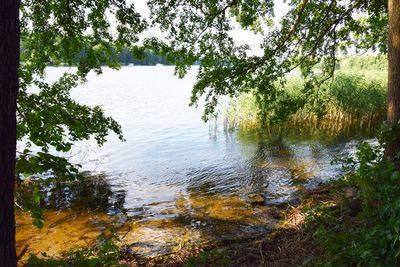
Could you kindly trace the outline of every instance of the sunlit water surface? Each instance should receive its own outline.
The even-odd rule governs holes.
[[[337,176],[341,171],[340,166],[330,164],[335,157],[354,153],[355,146],[362,138],[356,136],[312,139],[304,136],[260,134],[225,129],[223,125],[223,108],[221,104],[219,118],[206,123],[201,120],[202,110],[201,102],[198,109],[188,106],[192,86],[195,81],[196,69],[192,69],[186,78],[180,80],[173,76],[173,67],[162,66],[150,67],[123,67],[120,71],[105,69],[102,75],[89,74],[87,83],[73,90],[72,95],[79,102],[91,105],[101,105],[108,115],[113,117],[121,124],[126,141],[122,142],[113,134],[103,147],[97,147],[93,140],[78,143],[68,156],[76,163],[81,163],[91,177],[85,182],[73,184],[57,184],[46,188],[47,221],[44,230],[32,229],[29,217],[24,214],[18,214],[17,240],[20,251],[27,243],[30,252],[46,251],[53,256],[75,246],[93,244],[95,236],[103,231],[111,224],[116,224],[123,245],[130,247],[135,254],[149,256],[166,253],[186,242],[194,242],[228,238],[235,236],[261,234],[272,228],[274,220],[266,215],[267,206],[254,206],[251,202],[255,197],[269,204],[279,203],[288,199],[297,191],[313,187],[326,180]],[[69,68],[47,68],[48,80],[54,80]]]

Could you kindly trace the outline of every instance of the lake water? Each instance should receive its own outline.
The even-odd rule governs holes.
[[[190,236],[191,240],[204,239],[205,233],[209,236],[218,232],[222,238],[230,235],[262,233],[271,228],[271,219],[262,216],[265,207],[253,207],[250,200],[256,196],[262,196],[267,203],[281,202],[289,198],[294,192],[315,186],[319,183],[337,176],[341,167],[330,163],[337,156],[347,155],[354,152],[356,143],[362,138],[353,136],[314,140],[306,137],[264,134],[224,129],[223,122],[223,105],[219,107],[221,114],[217,120],[206,123],[201,120],[202,110],[201,102],[198,109],[188,106],[192,86],[195,82],[196,68],[192,69],[186,78],[180,80],[173,76],[173,67],[162,66],[148,67],[124,67],[118,71],[106,69],[101,76],[89,75],[87,83],[73,90],[72,96],[80,102],[91,105],[101,105],[106,112],[121,124],[126,141],[122,142],[113,134],[103,147],[98,148],[93,140],[78,143],[69,156],[74,162],[83,164],[83,170],[90,172],[91,179],[78,185],[65,184],[52,186],[45,189],[48,212],[47,234],[32,229],[26,215],[18,215],[19,225],[17,232],[20,247],[29,240],[37,242],[30,247],[33,252],[53,249],[54,255],[60,252],[55,250],[54,240],[58,239],[60,243],[82,237],[76,227],[85,230],[87,238],[83,244],[91,243],[96,233],[100,232],[110,224],[114,215],[119,218],[124,244],[138,250],[138,254],[151,255],[168,251],[164,238]],[[47,73],[50,81],[69,69],[65,68],[48,68]],[[226,232],[220,231],[224,226],[218,222],[237,226]],[[172,231],[165,232],[165,222]],[[139,245],[143,240],[147,242],[145,248]]]

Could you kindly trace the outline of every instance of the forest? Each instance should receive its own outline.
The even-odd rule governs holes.
[[[118,0],[56,1],[2,0],[0,4],[0,266],[362,266],[398,266],[400,262],[400,0],[289,0],[248,0],[132,1]]]

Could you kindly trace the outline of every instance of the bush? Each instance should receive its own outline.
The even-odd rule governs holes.
[[[384,159],[382,146],[372,146],[367,143],[361,143],[355,158],[348,158],[343,161],[349,171],[336,184],[337,189],[344,188],[351,186],[358,188],[359,192],[358,200],[361,206],[361,212],[355,217],[349,216],[348,206],[344,204],[338,209],[333,210],[323,205],[312,208],[308,213],[308,224],[317,229],[315,233],[316,239],[324,248],[326,253],[320,264],[324,266],[399,266],[400,260],[400,171]]]

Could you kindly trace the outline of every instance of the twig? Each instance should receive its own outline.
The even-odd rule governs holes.
[[[20,260],[27,251],[29,246],[30,245],[26,244],[23,249],[19,254],[17,257],[17,262]]]

